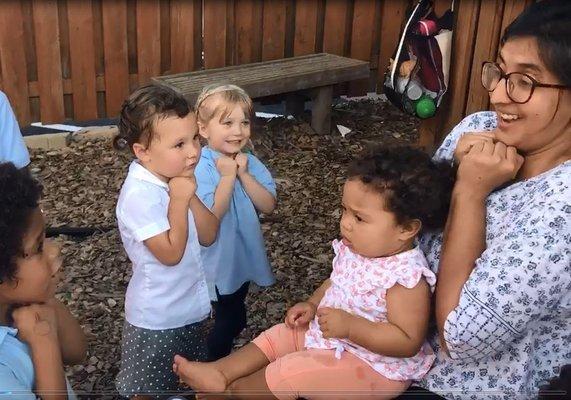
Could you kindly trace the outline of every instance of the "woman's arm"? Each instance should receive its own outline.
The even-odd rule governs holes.
[[[87,354],[87,341],[82,328],[76,319],[65,306],[58,300],[54,298],[47,302],[53,307],[56,314],[58,328],[57,329],[63,362],[67,365],[81,364],[85,359]]]
[[[507,148],[503,143],[494,143],[487,141],[475,143],[464,156],[459,166],[457,180],[453,193],[451,207],[444,235],[439,267],[439,273],[436,292],[436,317],[438,330],[442,347],[448,352],[445,336],[445,324],[449,315],[459,304],[462,288],[470,276],[477,260],[485,250],[486,215],[485,202],[487,197],[492,190],[515,177],[517,172],[523,163],[523,158],[517,154],[514,147]]]

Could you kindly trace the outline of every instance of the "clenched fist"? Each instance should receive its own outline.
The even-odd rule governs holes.
[[[221,176],[235,176],[237,172],[237,168],[238,168],[236,160],[226,156],[220,156],[216,161],[216,167],[219,172]]]
[[[195,194],[197,186],[196,181],[194,175],[189,177],[175,177],[170,179],[168,184],[169,186],[169,195],[171,199],[177,199],[185,201],[190,203],[190,200]]]
[[[285,323],[289,328],[293,328],[301,326],[306,325],[315,317],[316,311],[316,307],[313,303],[307,302],[300,302],[289,308],[286,314]]]
[[[45,304],[31,304],[33,305],[24,306],[17,308],[12,312],[12,317],[14,321],[14,326],[18,331],[18,338],[32,346],[38,339],[47,338],[57,341],[57,322],[55,310],[52,306]]]

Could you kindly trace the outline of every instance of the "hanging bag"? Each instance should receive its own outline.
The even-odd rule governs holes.
[[[432,0],[419,0],[408,14],[398,45],[385,75],[384,84],[384,93],[392,103],[407,113],[424,119],[434,116],[448,87],[453,17],[453,2],[451,8],[440,19],[434,13]]]

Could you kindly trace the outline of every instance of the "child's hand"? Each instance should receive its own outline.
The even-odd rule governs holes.
[[[350,331],[350,324],[353,317],[351,314],[343,310],[333,308],[325,307],[317,310],[318,323],[321,331],[324,338],[336,338],[343,339],[348,338]]]
[[[190,199],[194,196],[197,186],[196,181],[194,175],[189,177],[174,177],[169,180],[169,195],[171,199],[179,199],[190,203]]]
[[[238,175],[242,175],[248,171],[247,165],[248,167],[248,158],[247,154],[243,153],[238,153],[235,158],[238,168]]]
[[[52,306],[44,304],[31,304],[33,305],[19,307],[13,311],[12,315],[14,322],[14,326],[18,331],[18,335],[21,340],[27,343],[32,347],[37,343],[38,339],[50,339],[56,341],[58,340],[57,331],[57,322],[55,310]]]
[[[305,325],[309,323],[315,316],[316,312],[316,307],[313,303],[307,302],[301,302],[296,304],[289,309],[286,314],[285,323],[289,328],[293,328]]]
[[[216,166],[221,176],[236,176],[237,170],[237,162],[233,159],[226,156],[222,156],[216,160]]]

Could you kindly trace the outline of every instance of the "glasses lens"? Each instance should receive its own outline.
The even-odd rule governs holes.
[[[500,69],[496,65],[492,63],[484,63],[482,70],[482,76],[481,78],[483,87],[488,91],[493,91],[497,85],[501,78],[502,73]]]
[[[522,103],[528,101],[532,93],[534,84],[532,80],[527,76],[523,74],[517,73],[511,73],[508,80],[507,90],[510,97],[514,102]]]

